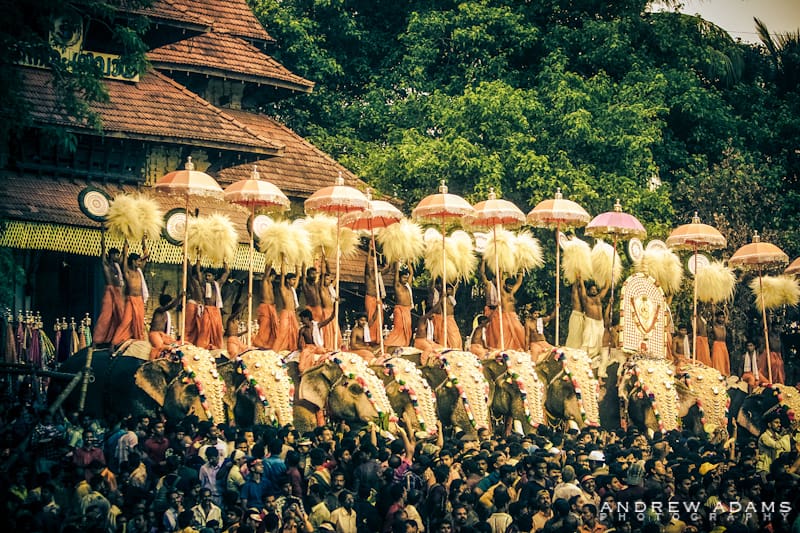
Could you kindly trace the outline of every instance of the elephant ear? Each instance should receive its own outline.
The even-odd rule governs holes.
[[[160,406],[164,407],[166,390],[169,383],[177,374],[179,365],[166,359],[158,359],[153,361],[149,361],[140,366],[135,373],[135,384],[149,396]]]
[[[298,398],[312,404],[319,409],[324,408],[332,385],[338,377],[335,371],[341,372],[336,365],[328,362],[309,370],[302,375],[298,392]]]

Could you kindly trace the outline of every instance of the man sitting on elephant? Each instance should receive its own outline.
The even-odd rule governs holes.
[[[484,315],[477,316],[477,324],[472,333],[470,339],[469,351],[482,359],[485,358],[488,352],[487,337],[487,329],[490,319]]]
[[[350,339],[350,351],[359,355],[369,364],[371,364],[380,348],[371,337],[371,332],[366,313],[359,313],[356,317],[356,323],[352,331]],[[374,322],[376,314],[373,314],[372,321]]]
[[[321,322],[314,320],[312,311],[309,309],[304,309],[299,314],[301,325],[298,337],[298,348],[300,351],[299,360],[299,371],[302,373],[318,364],[322,356],[327,353],[322,332],[322,329],[335,318],[335,311]]]
[[[159,297],[159,306],[154,312],[151,318],[150,325],[150,331],[148,337],[152,348],[150,354],[150,360],[157,358],[167,345],[174,343],[175,339],[172,335],[172,319],[169,311],[177,306],[181,299],[183,293],[179,293],[174,299],[162,289],[162,292]],[[166,287],[166,281],[164,287]]]
[[[421,350],[421,365],[426,365],[429,357],[433,352],[443,349],[443,346],[434,341],[434,327],[432,321],[432,311],[429,311],[418,319],[414,337],[414,348]]]

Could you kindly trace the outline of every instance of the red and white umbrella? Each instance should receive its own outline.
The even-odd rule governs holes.
[[[290,200],[278,187],[268,181],[261,180],[256,166],[254,166],[251,178],[233,183],[225,189],[224,196],[226,201],[247,207],[251,210],[250,224],[255,224],[255,207],[284,211],[290,207]],[[248,300],[248,314],[247,345],[251,343],[253,288],[254,234],[254,228],[251,228],[249,242]]]
[[[528,213],[527,220],[532,226],[551,228],[555,230],[556,246],[556,297],[555,320],[555,345],[559,346],[560,306],[560,247],[558,242],[559,234],[562,228],[566,229],[585,226],[591,218],[588,212],[576,202],[564,199],[559,186],[553,199],[547,199],[540,202]]]
[[[348,213],[342,217],[342,224],[353,230],[370,231],[372,249],[376,251],[375,238],[375,231],[385,228],[402,220],[404,216],[402,212],[389,202],[371,199],[371,195],[368,188],[366,196],[369,201],[369,206],[365,211]],[[377,253],[373,254],[376,294],[380,295],[378,275],[380,275],[377,263]],[[378,331],[383,332],[383,319],[382,312],[378,312]],[[384,354],[384,340],[381,332],[380,336],[380,353]]]
[[[338,318],[340,282],[340,265],[341,253],[339,241],[340,237],[341,217],[346,214],[363,211],[369,207],[369,201],[365,195],[356,188],[345,185],[341,171],[334,185],[325,187],[317,191],[304,201],[304,205],[306,214],[315,214],[322,213],[337,217],[337,231],[336,240],[337,244],[336,263],[336,293],[335,312]]]
[[[788,255],[775,245],[761,241],[758,232],[755,232],[752,242],[739,248],[728,261],[730,266],[739,268],[757,270],[760,288],[762,316],[764,329],[765,347],[767,356],[768,378],[772,382],[772,374],[766,308],[764,304],[764,293],[762,283],[762,273],[764,269],[774,268],[784,264],[788,263]]]
[[[154,187],[156,191],[172,195],[183,196],[185,200],[185,215],[183,244],[182,289],[182,302],[180,336],[181,340],[185,341],[186,308],[187,302],[186,292],[187,288],[188,252],[188,241],[187,237],[189,221],[189,199],[193,196],[220,198],[224,192],[214,178],[203,172],[196,171],[191,156],[189,156],[184,170],[170,172],[156,181]]]
[[[430,195],[422,199],[412,213],[412,218],[424,223],[437,224],[441,226],[442,240],[442,293],[441,299],[446,297],[446,252],[445,247],[446,227],[447,223],[461,219],[470,220],[474,215],[474,209],[467,201],[458,195],[450,194],[443,179],[439,188],[439,193]],[[442,343],[447,349],[447,310],[444,304],[442,310],[444,328]]]
[[[699,250],[704,250],[724,248],[727,244],[725,237],[715,228],[709,225],[701,223],[696,211],[691,223],[682,225],[672,231],[666,242],[667,246],[681,250],[691,250],[694,256],[693,311],[693,321],[692,358],[696,358],[697,328],[697,274],[699,267],[697,260]]]
[[[497,245],[497,229],[499,225],[508,228],[518,227],[525,222],[525,215],[516,205],[509,201],[497,198],[493,188],[491,188],[487,199],[474,205],[474,215],[470,220],[471,225],[478,227],[489,228],[493,229],[495,249]],[[494,269],[496,286],[498,297],[501,296],[500,277],[497,252],[495,254],[495,262]],[[503,324],[502,301],[500,306],[499,321],[501,350],[505,350]]]

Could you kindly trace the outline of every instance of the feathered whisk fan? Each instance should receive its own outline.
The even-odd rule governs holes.
[[[639,260],[635,262],[635,267],[638,272],[642,272],[654,278],[667,295],[676,294],[680,289],[683,276],[683,269],[679,257],[673,252],[669,250],[654,248],[656,249],[645,250]]]
[[[736,282],[736,278],[732,270],[719,261],[713,261],[707,265],[698,268],[695,275],[695,284],[697,288],[697,297],[699,301],[712,303],[730,301],[733,297]]]
[[[516,250],[517,246],[515,234],[507,230],[500,229],[488,233],[488,238],[485,246],[484,257],[486,264],[491,271],[497,274],[495,264],[500,273],[509,272],[513,273],[517,271],[517,263]]]
[[[516,267],[513,272],[525,271],[526,272],[535,269],[541,268],[544,264],[544,260],[542,250],[539,242],[530,232],[522,230],[515,236],[515,255]]]
[[[563,277],[568,284],[574,284],[578,275],[584,280],[592,279],[592,263],[591,250],[589,244],[584,240],[577,238],[572,238],[566,242],[563,249],[561,262],[562,266]]]
[[[272,265],[276,270],[280,269],[283,262],[287,264],[287,270],[291,270],[304,264],[310,264],[313,257],[308,231],[301,225],[291,223],[287,221],[278,221],[264,229],[259,235],[259,251],[264,254],[267,264]]]
[[[111,204],[107,217],[107,222],[109,233],[112,238],[119,238],[130,241],[140,241],[143,237],[158,238],[163,225],[163,215],[157,202],[152,199],[140,194],[121,194],[116,196]]]
[[[592,268],[592,278],[599,287],[602,288],[610,285],[612,280],[612,261],[613,263],[613,277],[615,285],[620,280],[622,272],[622,267],[619,254],[614,251],[613,247],[601,239],[598,239],[591,252]]]
[[[477,266],[477,258],[473,252],[473,245],[471,236],[467,233],[460,230],[445,238],[446,282],[451,283],[461,279],[468,279],[473,275]],[[425,232],[426,247],[424,256],[426,265],[433,278],[442,276],[443,269],[442,246],[441,234],[437,230],[430,229]]]
[[[337,219],[324,215],[315,215],[295,221],[296,225],[300,225],[307,231],[313,256],[320,251],[328,258],[336,258],[336,239]],[[357,252],[359,241],[358,233],[340,225],[339,232],[339,248],[343,257],[351,257]]]
[[[407,219],[404,219],[383,229],[376,236],[377,242],[381,245],[383,253],[389,263],[404,262],[413,262],[422,257],[425,250],[425,243],[421,227],[417,224]]]
[[[189,250],[193,250],[201,257],[209,261],[214,265],[220,265],[224,262],[229,262],[233,260],[238,244],[238,235],[230,219],[226,215],[214,213],[209,215],[202,215],[198,217],[189,219],[187,238],[187,246]]]
[[[800,300],[800,287],[797,281],[790,276],[762,276],[760,284],[757,276],[749,284],[750,288],[753,293],[756,307],[760,310],[762,309],[762,292],[763,294],[763,304],[766,309],[775,309],[784,305],[795,306]]]

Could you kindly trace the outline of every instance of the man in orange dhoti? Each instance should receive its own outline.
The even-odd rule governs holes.
[[[320,299],[324,316],[332,315],[335,311],[336,291],[334,284],[334,276],[330,273],[326,263],[323,263],[325,270],[322,276],[322,284],[320,290]],[[341,349],[342,343],[342,338],[338,320],[334,319],[321,328],[325,347],[329,351],[336,351]]]
[[[381,272],[376,273],[374,268],[375,252],[370,245],[370,250],[365,265],[365,272],[364,276],[365,288],[365,298],[364,302],[366,314],[370,321],[368,326],[370,331],[370,337],[377,340],[380,334],[378,316],[375,312],[380,313],[380,322],[383,323],[383,311],[382,304],[386,295],[383,285],[383,280]],[[371,320],[374,315],[374,321]]]
[[[439,344],[443,344],[449,348],[461,350],[463,346],[463,341],[457,324],[454,317],[454,309],[456,302],[454,295],[456,287],[448,285],[446,291],[446,296],[439,299],[433,310],[433,314],[432,318],[434,327],[434,335],[435,339]],[[445,343],[444,334],[444,316],[442,309],[443,304],[447,312],[447,337]]]
[[[231,314],[227,320],[225,330],[226,351],[229,359],[234,359],[240,354],[251,348],[244,342],[242,342],[240,337],[247,334],[247,329],[240,331],[239,328],[241,317],[245,308],[241,303],[237,302],[232,306]]]
[[[317,268],[313,267],[306,268],[305,274],[300,281],[300,286],[302,289],[307,309],[311,311],[314,320],[318,322],[323,322],[323,312],[320,297],[320,287]]]
[[[350,351],[359,355],[369,364],[373,363],[380,348],[370,336],[370,330],[366,314],[360,312],[356,318],[356,323],[351,333],[350,342]]]
[[[267,349],[271,349],[277,336],[278,317],[275,305],[274,289],[273,284],[277,273],[268,265],[265,269],[264,277],[261,284],[261,302],[257,309],[257,319],[259,326],[257,334],[253,336],[251,340],[254,346]]]
[[[477,324],[470,337],[470,342],[469,351],[482,359],[489,353],[487,341],[487,326],[490,320],[484,315],[477,317]]]
[[[707,329],[706,321],[703,317],[698,315],[696,323],[696,348],[695,359],[699,362],[710,367],[712,366]]]
[[[276,351],[296,351],[299,331],[299,324],[297,319],[296,310],[299,305],[296,290],[298,280],[296,274],[292,273],[286,273],[285,265],[283,266],[280,278],[280,291],[283,307],[278,314],[278,323],[276,339],[271,348]]]
[[[212,350],[222,349],[224,345],[224,330],[222,321],[221,310],[223,304],[220,287],[226,282],[230,273],[227,263],[224,263],[224,272],[216,281],[212,272],[207,271],[202,275],[204,289],[203,294],[204,310],[199,320],[196,346]],[[196,266],[196,277],[201,279],[199,262]]]
[[[753,341],[747,341],[746,346],[746,351],[743,357],[743,371],[741,380],[748,384],[749,388],[752,389],[758,386],[763,386],[769,384],[767,376],[761,372],[760,365],[761,354],[759,354]]]
[[[432,313],[428,312],[419,319],[416,328],[413,346],[422,351],[421,358],[421,365],[426,366],[429,357],[433,352],[442,350],[443,346],[434,341],[434,327],[431,319]]]
[[[311,368],[318,365],[327,352],[322,334],[322,328],[335,318],[333,314],[321,322],[314,320],[310,310],[306,309],[299,313],[300,320],[302,325],[299,331],[298,340],[298,348],[300,351],[298,366],[300,374]]]
[[[483,334],[486,338],[486,346],[499,346],[500,343],[499,338],[494,337],[496,331],[499,332],[499,325],[493,329],[489,323],[493,320],[499,319],[495,313],[499,305],[499,296],[494,276],[486,270],[485,260],[482,260],[479,267],[479,272],[481,280],[484,286],[485,300],[484,312],[483,314],[488,320],[487,326],[484,330]]]
[[[395,268],[394,287],[396,303],[393,313],[393,328],[387,337],[384,342],[385,346],[400,347],[409,346],[413,333],[413,328],[411,316],[411,310],[413,306],[413,296],[410,282],[413,270],[409,267],[402,267],[398,264]]]
[[[777,384],[785,384],[785,376],[784,363],[780,354],[781,348],[779,337],[770,338],[770,363],[772,378],[772,383]],[[764,348],[759,355],[758,364],[759,371],[764,378],[768,379],[770,369],[767,366],[766,351]]]
[[[152,346],[150,354],[150,359],[152,360],[158,357],[167,345],[174,343],[175,339],[172,335],[172,318],[169,311],[177,306],[182,296],[181,293],[174,298],[163,292],[166,287],[166,281],[159,297],[159,306],[153,313],[150,323],[150,331],[148,337],[149,341]]]
[[[515,308],[516,303],[515,298],[516,293],[522,285],[523,276],[520,271],[515,278],[510,278],[506,279],[500,295],[500,307],[499,312],[502,313],[504,346],[501,348],[523,351],[525,350],[525,329],[518,317]],[[500,342],[501,338],[500,331],[500,323],[499,316],[493,316],[490,321],[488,326],[491,333],[487,335],[487,339],[491,339],[498,344],[489,344],[490,349],[501,349]],[[496,311],[495,315],[499,315]]]
[[[95,344],[102,344],[110,342],[113,338],[114,334],[122,319],[125,303],[122,290],[124,284],[122,272],[119,265],[120,257],[120,250],[112,248],[106,252],[105,227],[101,234],[101,260],[105,282],[105,289],[101,304],[101,311],[95,322],[93,337]]]
[[[142,240],[143,256],[133,253],[129,253],[127,240],[123,247],[123,275],[125,279],[127,296],[121,321],[111,341],[112,345],[117,346],[130,339],[145,340],[145,302],[149,297],[149,293],[142,269],[143,269],[149,256],[144,238]]]
[[[718,311],[715,315],[715,320],[712,326],[712,331],[714,335],[714,341],[712,345],[711,356],[711,366],[718,370],[722,375],[726,376],[730,375],[730,358],[726,342],[727,334],[726,324],[727,320],[726,314],[722,311]]]

